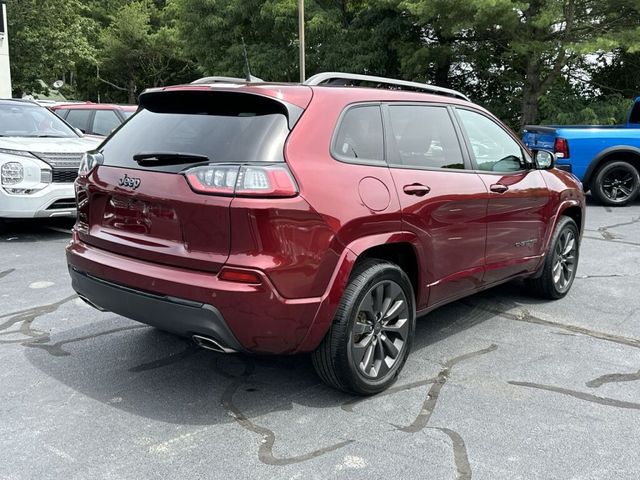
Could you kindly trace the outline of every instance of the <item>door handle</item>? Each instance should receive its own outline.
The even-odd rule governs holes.
[[[493,192],[498,193],[503,193],[507,191],[509,187],[498,183],[498,184],[494,184],[490,186],[490,190]]]
[[[403,186],[403,190],[404,192],[409,195],[423,196],[430,192],[430,187],[417,183],[412,184]]]

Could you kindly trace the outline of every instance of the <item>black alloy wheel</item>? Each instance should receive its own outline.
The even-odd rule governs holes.
[[[621,206],[627,204],[637,196],[640,191],[640,176],[634,166],[627,162],[623,161],[618,161],[605,164],[596,175],[594,183],[593,193],[599,200],[602,203],[609,206]]]

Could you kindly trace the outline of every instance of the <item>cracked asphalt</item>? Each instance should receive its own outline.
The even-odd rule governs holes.
[[[271,479],[382,478],[467,479],[638,479],[640,470],[640,201],[626,208],[605,208],[590,202],[577,279],[568,297],[550,303],[530,297],[522,282],[512,282],[439,309],[418,322],[413,351],[396,385],[373,398],[351,397],[321,385],[307,357],[270,357],[226,356],[198,349],[191,343],[112,314],[96,312],[75,297],[67,275],[63,249],[69,238],[69,223],[33,222],[14,224],[0,238],[0,479],[28,479],[267,478]]]

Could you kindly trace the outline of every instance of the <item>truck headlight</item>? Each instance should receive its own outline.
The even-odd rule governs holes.
[[[8,162],[3,164],[0,171],[1,183],[3,185],[14,185],[19,183],[23,181],[24,177],[24,170],[22,164],[18,162]]]

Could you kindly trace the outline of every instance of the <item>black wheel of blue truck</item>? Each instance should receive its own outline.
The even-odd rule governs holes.
[[[600,167],[595,176],[591,190],[593,195],[603,204],[609,206],[623,206],[634,200],[640,191],[640,175],[634,165],[625,161],[614,161],[607,163]]]

